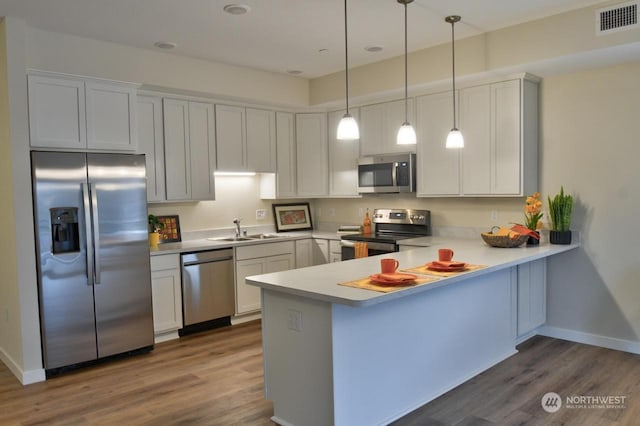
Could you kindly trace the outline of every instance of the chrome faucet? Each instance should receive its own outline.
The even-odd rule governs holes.
[[[241,236],[240,221],[242,220],[239,218],[235,218],[233,221],[236,227],[236,232],[235,236],[236,238],[240,238]]]

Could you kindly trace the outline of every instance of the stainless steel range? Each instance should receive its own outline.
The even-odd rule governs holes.
[[[362,234],[346,235],[342,236],[341,240],[342,250],[341,248],[342,260],[354,259],[354,242],[367,242],[368,252],[369,256],[394,252],[398,251],[398,241],[404,239],[413,238],[431,235],[430,210],[403,209],[374,209],[372,221],[374,225],[373,234]]]

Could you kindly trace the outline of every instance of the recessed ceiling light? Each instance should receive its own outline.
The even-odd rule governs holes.
[[[251,10],[249,6],[242,4],[229,4],[224,6],[223,10],[228,13],[234,15],[242,15],[247,13]]]
[[[290,69],[285,71],[288,72],[286,73],[293,75],[299,75],[303,73],[303,71],[295,69]]]
[[[155,46],[159,48],[169,50],[174,48],[177,47],[177,44],[173,42],[165,41],[158,41],[154,43],[154,47]]]
[[[364,50],[368,52],[373,52],[373,53],[382,51],[383,50],[383,46],[375,45],[372,45],[364,47]]]

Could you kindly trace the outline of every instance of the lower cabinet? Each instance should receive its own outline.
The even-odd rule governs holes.
[[[153,308],[153,316],[155,340],[157,342],[178,338],[178,329],[182,328],[182,294],[181,289],[180,254],[170,254],[168,255],[151,256],[151,276]]]
[[[282,242],[253,245],[235,248],[236,304],[236,315],[241,315],[260,311],[261,305],[260,288],[245,284],[245,278],[252,275],[257,275],[294,269],[295,265],[294,246],[293,240],[288,242]]]
[[[521,338],[546,322],[546,259],[542,259],[523,264],[517,266],[517,337]]]
[[[334,240],[329,240],[329,261],[330,263],[339,262],[343,259],[340,258],[342,257],[341,250],[341,245],[340,241]]]
[[[329,240],[309,238],[310,239],[295,240],[295,267],[300,268],[317,265],[325,264],[330,261]]]

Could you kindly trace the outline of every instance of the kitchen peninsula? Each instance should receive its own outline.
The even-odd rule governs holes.
[[[386,255],[263,275],[248,277],[247,283],[262,288],[263,338],[266,398],[274,402],[274,422],[284,425],[325,425],[386,424],[408,413],[516,353],[516,344],[532,335],[545,319],[546,257],[575,249],[578,245],[548,245],[503,249],[489,247],[479,240],[449,240],[446,245],[455,251],[455,259],[487,267],[386,293],[343,286],[338,283],[364,278],[379,271],[381,256],[398,259],[401,270],[419,266],[437,258],[437,252],[445,243],[433,238],[431,246]]]

